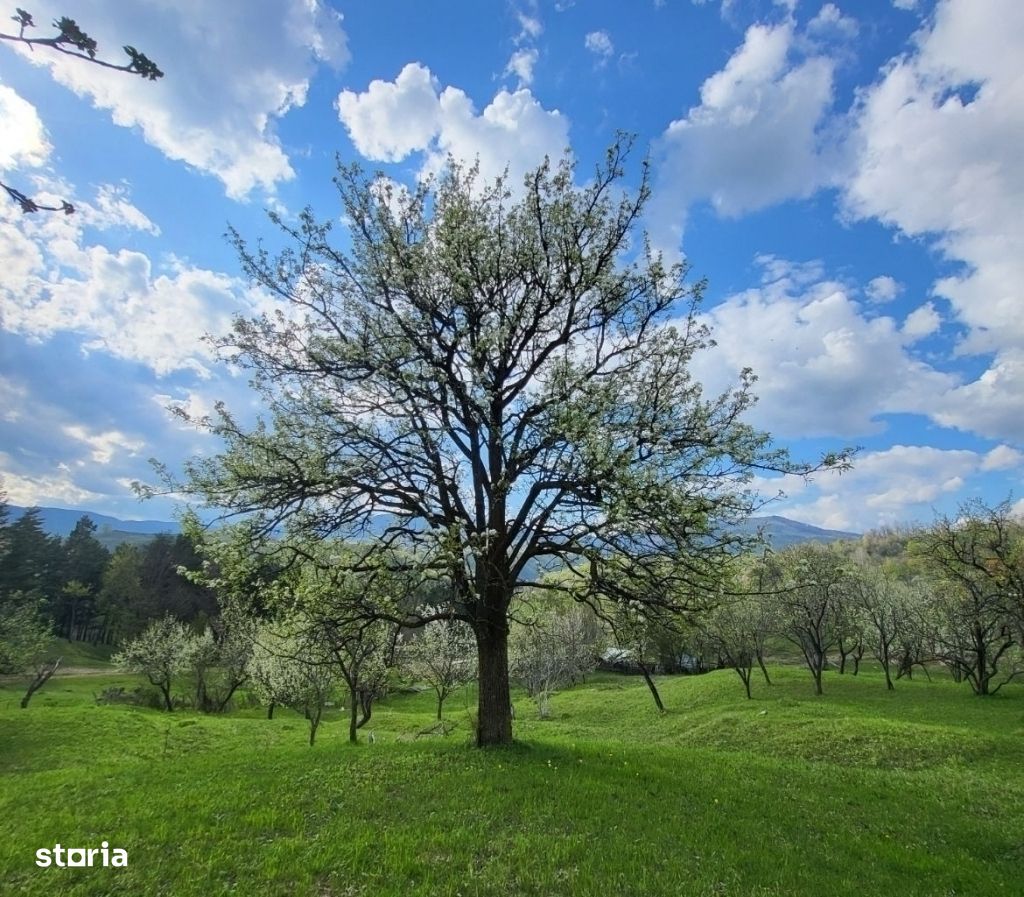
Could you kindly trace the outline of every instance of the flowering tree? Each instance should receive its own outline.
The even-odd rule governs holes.
[[[596,665],[598,649],[591,635],[593,630],[587,624],[586,610],[582,607],[573,606],[551,613],[534,625],[520,625],[513,630],[511,657],[512,674],[526,689],[537,705],[539,716],[543,719],[550,715],[550,696],[556,690],[579,680]]]
[[[708,574],[745,540],[733,525],[760,505],[749,481],[765,469],[806,474],[816,467],[796,464],[742,419],[753,400],[753,373],[741,372],[735,388],[708,398],[691,373],[691,361],[711,340],[697,310],[704,284],[687,282],[685,267],[666,265],[636,230],[650,191],[645,166],[634,190],[620,190],[630,141],[620,138],[578,188],[572,159],[540,165],[515,192],[504,179],[482,184],[478,171],[451,163],[442,174],[405,193],[347,166],[335,178],[349,231],[340,243],[307,211],[295,225],[273,216],[292,245],[277,258],[236,238],[242,264],[253,280],[289,306],[287,312],[237,322],[218,343],[261,392],[269,417],[247,428],[224,407],[204,424],[224,442],[222,453],[193,460],[183,483],[167,475],[166,487],[259,522],[258,537],[283,531],[298,550],[327,537],[343,538],[352,550],[325,557],[338,577],[380,575],[442,585],[448,597],[442,615],[470,625],[478,649],[478,744],[511,742],[508,643],[511,605],[519,587],[536,584],[536,570],[562,564],[578,574],[571,585],[544,583],[545,592],[587,601],[608,593],[609,565],[616,566],[615,599],[682,612],[696,599]],[[364,590],[350,588],[347,616],[415,628],[431,621],[406,603],[368,600]],[[830,455],[821,464],[842,467],[846,456]]]
[[[313,745],[325,709],[339,683],[338,673],[324,643],[311,637],[311,628],[299,620],[287,620],[279,624],[265,624],[257,631],[248,669],[255,690],[258,696],[268,704],[268,718],[272,717],[275,705],[285,706],[303,714],[310,726],[309,745]]]
[[[439,722],[442,718],[443,703],[452,692],[476,677],[475,644],[472,631],[463,621],[449,619],[438,619],[428,624],[400,648],[400,661],[410,676],[417,680],[427,682],[435,692],[437,699],[436,717]],[[436,612],[429,607],[424,612],[433,617]]]
[[[114,663],[126,671],[145,675],[150,683],[160,691],[166,711],[173,711],[172,682],[187,668],[187,654],[191,633],[186,625],[168,615],[153,622],[138,636],[126,644],[112,659]]]

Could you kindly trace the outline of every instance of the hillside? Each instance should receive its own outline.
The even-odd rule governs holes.
[[[70,534],[82,516],[88,516],[97,526],[95,537],[107,549],[112,550],[118,545],[126,542],[137,545],[145,545],[156,535],[162,533],[176,533],[181,530],[176,522],[153,520],[127,520],[86,510],[77,510],[53,507],[39,507],[40,519],[45,533],[63,538]],[[22,516],[28,508],[9,505],[9,518],[12,522]]]
[[[340,711],[334,710],[310,749],[302,716],[282,709],[272,721],[256,706],[223,717],[94,703],[108,679],[101,675],[53,680],[25,712],[16,708],[20,689],[0,684],[0,743],[5,779],[0,796],[0,878],[14,894],[39,897],[59,892],[79,897],[249,895],[304,897],[559,897],[678,897],[681,893],[722,897],[838,897],[1020,894],[1024,836],[1024,687],[1011,687],[997,699],[979,700],[938,671],[888,693],[879,674],[827,675],[825,696],[814,699],[806,671],[777,666],[770,689],[759,679],[750,702],[732,671],[659,680],[668,713],[658,716],[641,679],[603,675],[552,698],[552,718],[541,722],[529,697],[516,693],[515,747],[482,751],[469,746],[471,692],[452,696],[445,713],[456,728],[446,737],[422,734],[432,726],[432,694],[396,695],[379,704],[371,723],[375,744],[346,745]],[[102,840],[129,852],[128,868],[38,869],[34,851],[55,843],[95,848]],[[130,677],[110,675],[109,681],[134,686]]]
[[[86,514],[98,525],[97,537],[106,547],[110,548],[127,541],[142,545],[158,533],[178,533],[181,527],[175,522],[152,520],[126,520],[85,510],[74,510],[50,507],[40,508],[44,530],[50,534],[65,537],[71,532],[79,519]],[[858,537],[860,534],[819,528],[778,515],[750,517],[742,531],[751,533],[761,530],[774,548],[778,550],[791,545],[809,541],[828,542]],[[11,505],[10,514],[12,520],[21,516],[27,509]]]

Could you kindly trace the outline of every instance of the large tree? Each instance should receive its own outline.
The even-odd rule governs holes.
[[[271,215],[294,245],[277,257],[234,236],[247,274],[289,307],[287,312],[237,322],[220,347],[263,394],[267,417],[249,428],[223,407],[208,426],[225,441],[223,453],[191,463],[184,488],[233,514],[256,515],[264,535],[287,530],[292,545],[327,536],[344,537],[359,549],[338,558],[364,571],[403,568],[415,590],[433,581],[447,597],[439,616],[467,622],[476,636],[479,674],[478,744],[508,743],[512,736],[508,667],[509,608],[515,590],[524,584],[570,592],[579,601],[638,601],[652,611],[682,612],[701,602],[718,563],[741,539],[729,526],[749,513],[758,500],[746,487],[753,472],[766,469],[807,472],[743,421],[755,377],[742,371],[734,389],[708,398],[689,371],[692,358],[711,341],[697,311],[704,283],[687,283],[685,266],[667,266],[636,230],[649,191],[646,165],[633,192],[620,191],[629,142],[619,140],[581,188],[570,160],[541,166],[513,188],[503,179],[484,184],[476,171],[451,162],[441,175],[408,191],[344,165],[335,179],[348,231],[338,239],[307,210],[295,225]],[[417,627],[434,617],[359,598],[356,589],[350,614]],[[535,583],[538,571],[561,563],[577,573],[563,581]]]

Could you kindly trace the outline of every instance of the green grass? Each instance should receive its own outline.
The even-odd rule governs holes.
[[[45,656],[54,658],[61,657],[62,661],[61,665],[65,668],[99,670],[112,670],[110,659],[115,650],[112,646],[104,645],[94,645],[87,642],[76,641],[54,638]]]
[[[516,746],[482,752],[469,746],[468,694],[454,696],[445,707],[458,726],[448,737],[415,737],[432,723],[432,695],[397,695],[378,707],[372,723],[376,744],[347,745],[340,711],[334,711],[313,748],[306,746],[306,721],[287,712],[268,722],[257,707],[220,718],[93,704],[107,677],[56,678],[21,712],[19,688],[0,687],[0,893],[7,895],[294,895],[298,897],[528,895],[794,895],[935,897],[1024,894],[1024,689],[1009,687],[993,699],[979,699],[947,680],[903,682],[890,694],[876,673],[826,677],[826,696],[815,699],[806,673],[778,667],[775,687],[755,684],[755,700],[747,701],[733,672],[666,679],[660,684],[669,713],[659,717],[641,680],[604,675],[552,699],[553,718],[540,722],[527,698],[517,698]],[[96,846],[104,840],[129,852],[129,868],[39,869],[33,862],[37,847]]]

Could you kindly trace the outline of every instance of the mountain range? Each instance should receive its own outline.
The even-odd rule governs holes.
[[[177,533],[181,529],[176,522],[153,520],[126,520],[90,511],[48,507],[39,509],[43,529],[49,534],[64,537],[68,535],[82,516],[87,515],[97,526],[96,538],[109,549],[123,542],[144,544],[160,533]],[[778,515],[750,517],[742,527],[743,532],[761,531],[777,551],[800,542],[832,542],[837,540],[858,538],[860,534],[816,527]],[[10,518],[13,522],[28,509],[9,505]]]

